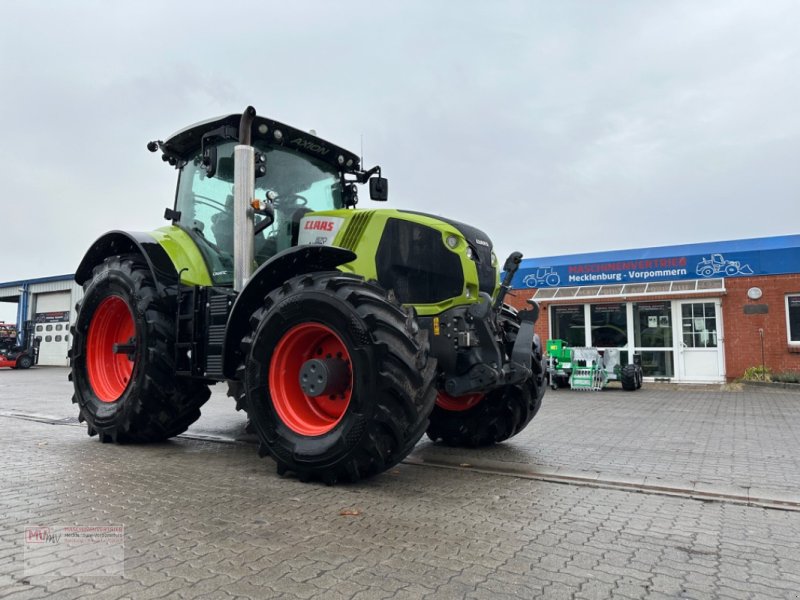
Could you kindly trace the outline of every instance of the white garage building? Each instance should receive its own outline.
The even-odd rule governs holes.
[[[76,318],[75,306],[82,296],[83,290],[74,280],[72,274],[0,283],[0,302],[17,303],[17,329],[20,333],[20,337],[31,334],[39,340],[39,365],[68,366],[67,352],[70,345],[70,337],[69,328]],[[20,343],[28,341],[20,338]]]

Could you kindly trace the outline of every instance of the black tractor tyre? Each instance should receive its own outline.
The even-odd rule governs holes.
[[[24,354],[17,359],[16,363],[14,368],[19,369],[27,369],[31,367],[33,363],[33,360],[31,356],[27,354]]]
[[[561,389],[569,387],[569,375],[555,375],[552,382],[551,387],[553,389]]]
[[[336,271],[297,276],[266,295],[263,304],[250,316],[250,333],[240,342],[245,362],[237,368],[237,381],[230,388],[237,397],[237,408],[244,408],[259,442],[259,456],[271,455],[276,460],[278,473],[294,472],[301,481],[320,480],[330,485],[343,481],[353,482],[386,471],[407,456],[426,429],[435,400],[436,359],[429,355],[427,333],[419,328],[412,311],[402,308],[399,302],[376,283]],[[339,382],[321,393],[308,388],[303,377],[315,360],[328,361],[339,374],[330,378]]]
[[[640,389],[642,387],[643,381],[643,373],[642,369],[640,365],[635,365],[636,369],[636,389]]]
[[[131,443],[158,442],[182,433],[200,417],[200,408],[211,395],[206,383],[175,377],[174,347],[176,331],[176,300],[174,292],[160,293],[147,266],[141,257],[134,255],[111,256],[95,267],[92,278],[84,284],[84,295],[77,307],[77,318],[72,328],[71,371],[69,377],[74,386],[73,403],[79,404],[79,421],[86,422],[89,435],[98,435],[102,442]],[[121,343],[132,346],[129,354],[115,353],[112,345]]]
[[[441,442],[448,446],[467,447],[487,446],[507,440],[522,431],[538,413],[547,386],[540,341],[536,337],[532,351],[533,377],[519,384],[507,385],[489,392],[476,404],[465,410],[448,410],[440,403],[435,406],[430,418],[431,423],[427,431],[428,437],[435,442]],[[509,356],[521,324],[515,312],[504,306],[498,318],[503,333],[506,350]]]
[[[621,369],[620,378],[623,390],[630,391],[636,390],[640,385],[638,383],[640,379],[639,370],[636,364],[627,364]]]

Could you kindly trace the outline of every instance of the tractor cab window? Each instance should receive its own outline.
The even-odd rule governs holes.
[[[283,148],[260,147],[256,143],[256,151],[266,154],[267,174],[256,179],[255,197],[265,202],[268,192],[273,196],[274,222],[255,237],[255,257],[259,265],[277,253],[296,244],[299,221],[306,212],[329,210],[343,207],[339,173],[326,164]],[[176,208],[182,214],[179,223],[196,241],[207,262],[215,284],[221,285],[233,283],[233,153],[236,142],[229,142],[217,146],[217,169],[213,177],[208,177],[200,153],[182,168],[179,181]],[[257,225],[264,217],[257,214],[255,220]]]

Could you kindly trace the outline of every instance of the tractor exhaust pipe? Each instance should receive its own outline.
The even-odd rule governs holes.
[[[234,212],[233,216],[234,226],[234,290],[238,292],[242,291],[252,274],[254,258],[254,215],[251,203],[255,195],[255,151],[252,145],[252,127],[256,114],[254,107],[248,106],[243,113],[240,121],[239,134],[239,144],[234,147]]]

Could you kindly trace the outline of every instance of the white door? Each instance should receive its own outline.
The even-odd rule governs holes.
[[[69,321],[71,297],[70,292],[37,293],[34,318],[36,322],[34,335],[40,339],[38,365],[68,366],[67,352],[70,344]]]
[[[724,381],[721,315],[719,300],[677,301],[676,327],[680,329],[676,333],[678,356],[679,379],[683,381],[706,382]]]

